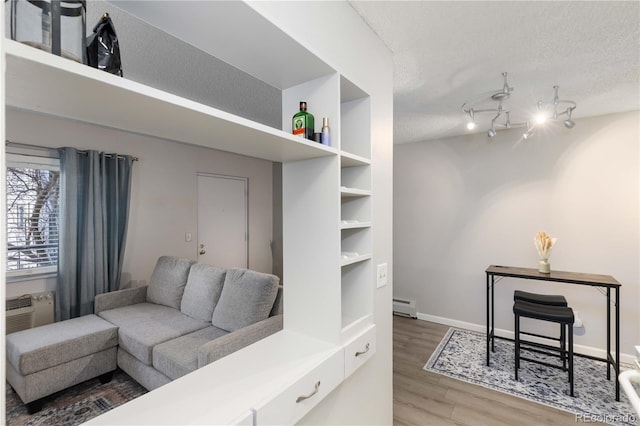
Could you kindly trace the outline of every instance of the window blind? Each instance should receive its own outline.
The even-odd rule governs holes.
[[[59,166],[49,164],[31,164],[23,162],[15,163],[8,162],[7,171],[7,260],[6,271],[12,275],[21,271],[31,273],[48,271],[57,268],[59,231],[58,227],[59,219]]]

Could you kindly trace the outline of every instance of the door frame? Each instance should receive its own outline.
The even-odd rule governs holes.
[[[198,205],[199,203],[198,180],[199,176],[223,179],[241,181],[244,183],[244,195],[245,203],[244,220],[245,230],[246,268],[249,268],[250,261],[249,252],[250,254],[249,239],[249,178],[247,177],[227,175],[204,172],[196,172],[196,230],[196,259],[199,259],[199,219],[198,215],[199,209]]]

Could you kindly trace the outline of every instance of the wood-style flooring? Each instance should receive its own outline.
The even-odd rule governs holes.
[[[440,324],[394,316],[393,329],[393,369],[394,425],[401,425],[541,425],[576,425],[576,416],[572,414],[506,394],[423,370],[424,366],[449,327]]]

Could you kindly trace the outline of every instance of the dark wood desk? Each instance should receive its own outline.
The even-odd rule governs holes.
[[[611,367],[613,367],[615,375],[615,400],[620,401],[620,393],[618,376],[620,372],[620,320],[619,303],[620,297],[619,293],[621,285],[613,276],[604,275],[554,271],[548,274],[541,273],[536,269],[490,265],[486,270],[486,283],[487,293],[486,297],[487,333],[487,366],[490,366],[490,352],[494,350],[494,342],[495,338],[494,329],[494,287],[497,281],[496,277],[504,277],[555,282],[565,284],[574,284],[606,288],[606,296],[607,325],[606,352],[606,358],[600,358],[586,355],[576,354],[607,363],[607,379],[611,380]],[[615,326],[615,360],[611,353],[611,292],[613,288],[615,295],[614,304]]]

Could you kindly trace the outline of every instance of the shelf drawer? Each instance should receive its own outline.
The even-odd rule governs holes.
[[[256,407],[255,412],[256,425],[287,425],[296,423],[334,389],[342,382],[344,375],[344,359],[343,350],[338,350],[334,354],[294,383],[283,390],[273,398]],[[319,383],[316,393],[316,386]]]
[[[375,325],[372,325],[364,331],[364,332],[344,346],[344,357],[345,379],[349,376],[376,353],[376,332]]]

